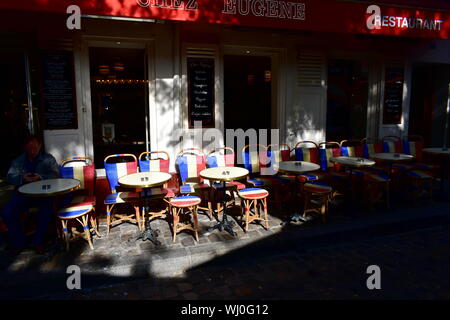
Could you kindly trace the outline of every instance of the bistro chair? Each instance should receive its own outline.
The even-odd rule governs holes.
[[[301,141],[296,144],[294,148],[295,154],[295,161],[302,161],[314,163],[320,165],[319,156],[319,146],[315,142],[311,141]],[[313,173],[307,173],[298,175],[298,180],[303,183],[305,182],[323,180],[325,177],[325,175],[318,171]]]
[[[363,157],[367,158],[368,159],[372,158],[373,155],[377,153],[382,153],[383,151],[383,143],[378,140],[380,139],[376,138],[367,137],[362,139],[361,142],[363,146]]]
[[[66,244],[66,249],[69,250],[69,234],[68,223],[72,221],[76,221],[82,226],[84,235],[91,249],[94,249],[91,238],[91,231],[94,231],[99,237],[97,218],[95,214],[95,199],[94,195],[95,173],[95,166],[92,158],[86,157],[73,157],[62,160],[60,167],[60,176],[63,178],[76,179],[80,181],[80,188],[63,201],[65,202],[62,208],[58,210],[57,215],[61,222],[63,231],[63,238]],[[79,234],[74,227],[72,229],[72,235]]]
[[[267,146],[267,156],[269,160],[269,172],[273,175],[271,177],[278,186],[272,190],[275,197],[274,201],[275,201],[281,209],[282,203],[291,199],[291,195],[292,185],[295,182],[296,176],[291,174],[287,174],[279,173],[278,170],[279,163],[283,161],[287,161],[291,160],[291,150],[288,144],[271,144]]]
[[[198,234],[199,229],[198,226],[198,217],[197,213],[199,204],[201,203],[201,199],[196,196],[180,196],[171,199],[170,202],[172,210],[172,220],[173,242],[175,242],[177,233],[183,230],[189,230],[193,231],[196,241],[199,241]]]
[[[331,197],[332,199],[333,188],[329,185],[325,183],[317,181],[312,181],[304,184],[302,190],[304,198],[304,208],[303,217],[312,214],[319,214],[319,215],[323,223],[327,221],[329,210],[329,204]]]
[[[206,163],[208,168],[231,166],[235,166],[235,153],[233,149],[229,147],[222,147],[211,150],[206,157]],[[215,189],[213,200],[216,205],[216,211],[218,218],[223,209],[222,206],[222,199],[223,183],[221,182],[211,181],[211,186]],[[227,206],[235,204],[235,193],[239,190],[243,189],[246,187],[244,183],[237,181],[227,181],[226,184],[226,189],[230,194],[230,198],[227,202]]]
[[[440,164],[431,163],[428,161],[424,161],[423,156],[423,152],[422,152],[424,145],[424,140],[422,136],[418,135],[410,135],[403,138],[403,152],[406,154],[412,155],[415,157],[415,161],[412,164],[415,170],[416,169],[422,170],[430,174],[434,177],[438,176],[441,168]]]
[[[360,140],[342,140],[340,143],[341,150],[341,154],[342,156],[355,157],[363,157],[363,146]]]
[[[207,208],[199,206],[198,208],[206,212],[210,220],[212,217],[212,204],[211,200],[212,196],[212,188],[208,184],[204,183],[203,178],[200,177],[200,172],[206,168],[206,158],[204,152],[197,148],[188,148],[180,151],[177,156],[175,165],[180,181],[180,194],[185,195],[190,195],[194,193],[200,196],[201,200],[207,202]]]
[[[433,176],[426,172],[421,170],[407,170],[405,173],[407,185],[406,183],[406,191],[409,195],[408,199],[412,198],[414,202],[417,202],[419,198],[427,198],[430,200],[432,199],[433,189],[433,183],[434,179]]]
[[[241,199],[241,210],[242,214],[241,217],[245,220],[245,224],[244,231],[247,232],[249,224],[254,221],[263,222],[265,230],[269,229],[268,218],[268,213],[267,198],[269,194],[267,190],[260,188],[244,188],[246,189],[239,190],[238,194]]]
[[[379,172],[369,171],[365,171],[363,178],[364,184],[363,191],[364,189],[363,197],[365,201],[368,205],[370,209],[379,203],[384,204],[387,209],[391,208],[390,207],[390,186],[391,178],[387,175]]]
[[[383,152],[388,153],[402,153],[402,143],[400,137],[396,136],[386,136],[382,138],[383,146]]]
[[[118,181],[120,177],[137,172],[137,158],[132,154],[115,154],[107,156],[104,160],[104,166],[111,193],[106,197],[104,202],[106,206],[107,222],[107,234],[109,234],[111,227],[125,221],[136,224],[142,231],[142,226],[139,206],[136,204],[139,199],[139,194],[136,192],[124,191],[126,192],[119,192],[120,187]],[[114,210],[118,205],[123,206],[134,206],[134,213],[116,213]],[[116,162],[112,162],[113,159]]]
[[[169,173],[170,162],[170,158],[169,154],[165,151],[150,151],[148,152],[142,152],[139,156],[139,168],[140,172],[164,172]]]
[[[154,188],[148,189],[143,193],[147,197],[164,195],[164,197],[165,205],[161,206],[161,199],[159,198],[151,199],[152,206],[160,209],[156,211],[142,210],[141,228],[145,229],[146,215],[148,213],[150,221],[157,218],[165,219],[170,209],[170,201],[167,201],[166,198],[174,198],[178,190],[171,188],[167,188],[167,184],[163,188]],[[150,151],[148,152],[142,152],[139,156],[138,160],[140,172],[164,172],[169,173],[170,163],[170,157],[168,153],[164,151]]]
[[[248,145],[244,146],[242,150],[242,154],[244,166],[249,172],[249,177],[247,178],[247,182],[250,186],[254,187],[269,188],[272,184],[272,179],[269,179],[267,173],[269,172],[268,168],[269,164],[269,160],[267,156],[267,147],[258,143],[257,145]]]

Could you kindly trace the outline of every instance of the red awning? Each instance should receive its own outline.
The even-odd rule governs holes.
[[[332,32],[352,33],[450,39],[450,12],[446,10],[428,10],[397,6],[379,5],[380,10],[379,14],[374,10],[367,14],[368,3],[331,0],[78,0],[30,0],[26,1],[8,0],[1,0],[0,8],[19,10],[57,12],[65,14],[67,7],[74,4],[80,6],[82,15],[92,15],[143,18],[162,20],[187,21],[271,28],[293,29]]]

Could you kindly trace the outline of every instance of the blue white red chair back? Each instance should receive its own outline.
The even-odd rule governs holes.
[[[118,181],[120,177],[137,172],[137,158],[132,154],[116,154],[107,156],[104,160],[104,166],[106,174],[110,187],[111,193],[116,193],[116,189],[119,185]]]
[[[403,138],[403,152],[406,154],[413,155],[416,159],[418,162],[422,161],[422,150],[424,145],[424,141],[422,136],[416,135],[411,135]]]
[[[280,162],[285,161],[289,161],[291,158],[290,154],[291,152],[289,145],[285,144],[271,144],[267,146],[267,154],[269,161],[269,166],[271,170],[275,170],[276,171],[274,167],[275,166],[279,165]]]
[[[402,143],[400,138],[396,136],[386,136],[382,138],[383,146],[383,152],[390,153],[401,153],[402,151]]]
[[[72,179],[76,179],[80,181],[80,190],[86,190],[90,196],[94,194],[95,174],[95,165],[92,158],[86,157],[71,157],[65,159],[61,161],[60,170],[60,176],[63,178]]]
[[[363,146],[359,140],[344,140],[340,142],[341,150],[341,154],[342,156],[355,157],[363,157]]]
[[[319,144],[319,159],[321,168],[324,172],[325,171],[336,166],[335,165],[330,159],[333,157],[336,157],[341,156],[341,149],[339,143],[335,142],[323,142]]]
[[[170,161],[170,157],[168,153],[164,151],[152,151],[148,152],[144,152],[140,154],[139,159],[139,168],[140,172],[164,172],[169,173]]]
[[[191,182],[199,183],[204,180],[199,176],[200,172],[206,168],[206,161],[204,153],[200,149],[194,148],[188,148],[180,151],[177,156],[175,165],[181,181],[183,184]]]
[[[361,142],[363,146],[363,157],[369,159],[367,158],[372,158],[373,155],[377,153],[382,153],[383,151],[383,144],[376,138],[365,138],[361,140]]]
[[[295,159],[298,161],[302,161],[314,163],[319,164],[319,148],[317,144],[315,142],[311,141],[301,141],[296,144],[294,148],[295,152]]]
[[[222,147],[220,148],[214,149],[210,151],[206,157],[206,163],[209,168],[215,167],[230,166],[234,166],[235,164],[235,153],[233,149],[229,147]]]
[[[245,169],[246,168],[249,171],[250,175],[254,175],[265,174],[266,169],[269,165],[269,160],[267,156],[267,147],[258,143],[257,145],[247,145],[243,147],[242,154]]]

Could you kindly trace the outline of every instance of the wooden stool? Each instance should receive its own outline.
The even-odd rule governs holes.
[[[364,177],[364,182],[366,182],[365,188],[366,202],[371,206],[379,202],[383,202],[383,188],[385,194],[384,201],[387,209],[391,208],[390,207],[390,182],[391,180],[389,176],[381,174],[365,172]]]
[[[427,192],[429,199],[432,199],[433,180],[433,176],[424,171],[418,170],[406,170],[406,176],[410,183],[408,184],[410,189],[414,189],[411,192],[415,202],[421,196]]]
[[[307,213],[311,212],[315,212],[321,215],[322,222],[325,222],[328,215],[329,203],[330,197],[332,194],[333,189],[330,185],[320,182],[308,182],[303,185],[303,192],[305,199],[305,204],[303,216],[305,217]],[[320,200],[320,208],[312,208],[312,197],[315,196]]]
[[[198,241],[198,218],[197,214],[198,206],[201,202],[200,197],[194,196],[179,196],[171,199],[170,204],[171,209],[172,207],[173,223],[173,242],[175,242],[177,233],[185,229],[191,230],[194,232],[196,241]],[[180,214],[189,214],[191,213],[193,214],[193,225],[191,221],[189,224],[181,223],[180,220]]]
[[[238,190],[238,194],[242,201],[241,206],[243,212],[245,209],[245,232],[248,232],[248,224],[256,220],[265,222],[265,228],[269,229],[268,218],[267,198],[269,194],[267,190],[260,188],[246,188],[239,191]],[[262,213],[261,206],[264,211],[264,218]],[[253,213],[251,209],[253,205]]]
[[[91,238],[91,231],[94,230],[99,237],[96,219],[90,214],[94,209],[93,205],[80,203],[79,205],[71,205],[67,207],[60,209],[57,214],[58,218],[61,220],[63,231],[63,237],[66,244],[66,249],[69,250],[69,235],[67,226],[69,221],[74,220],[78,221],[82,226],[84,231],[84,235],[89,245],[92,250],[94,249]],[[71,232],[74,234],[80,234],[73,227]],[[92,228],[89,227],[89,219],[91,223]]]

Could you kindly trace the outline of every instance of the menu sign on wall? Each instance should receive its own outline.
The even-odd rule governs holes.
[[[402,116],[403,85],[404,81],[404,71],[403,67],[393,66],[387,66],[385,69],[385,81],[384,96],[383,119],[383,124],[400,124]]]
[[[192,128],[197,123],[201,121],[201,126],[204,128],[212,128],[215,126],[214,103],[214,63],[215,63],[214,59],[196,58],[187,58],[187,65],[188,89],[188,106],[189,128]]]
[[[42,84],[42,99],[44,110],[44,121],[45,129],[49,130],[64,129],[78,129],[75,99],[73,56],[72,52],[61,51],[59,52],[46,52],[42,54],[43,77]]]

